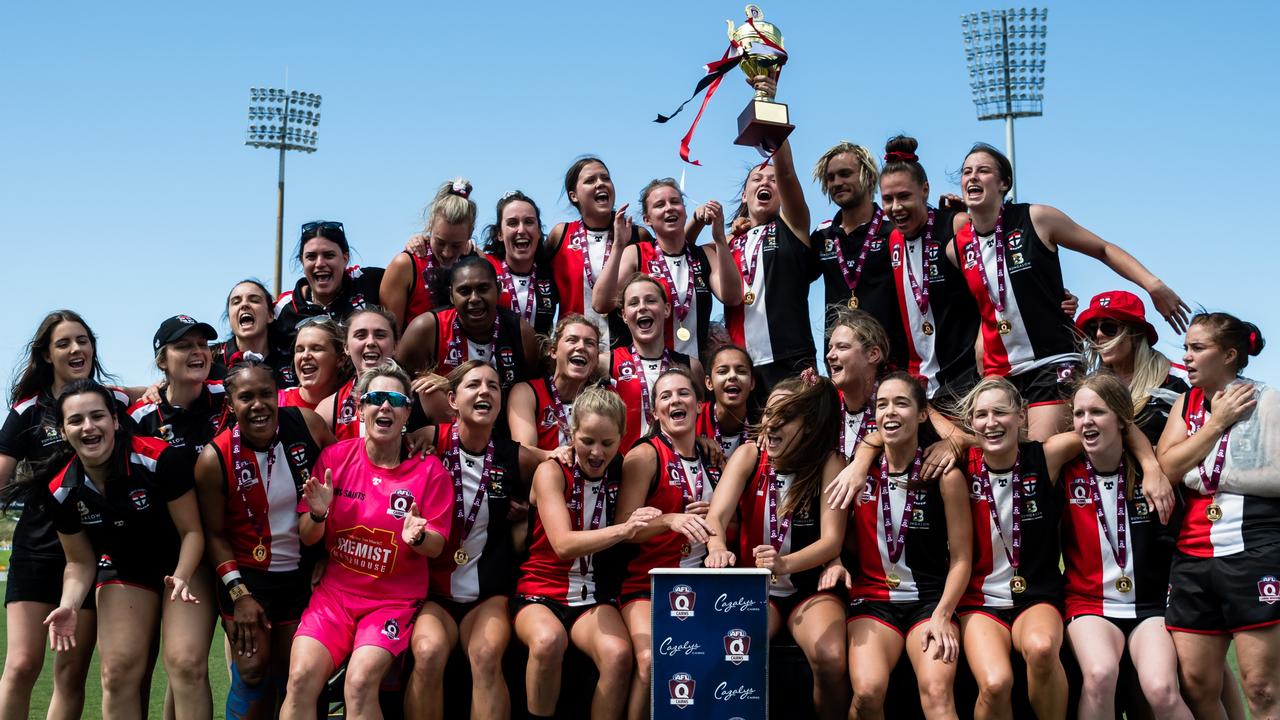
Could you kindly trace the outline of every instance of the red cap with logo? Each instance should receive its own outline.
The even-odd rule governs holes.
[[[1083,332],[1086,324],[1093,320],[1108,319],[1137,326],[1143,329],[1149,344],[1154,345],[1158,338],[1155,327],[1145,319],[1145,306],[1141,299],[1132,293],[1125,291],[1108,291],[1093,297],[1088,308],[1079,315],[1075,322],[1076,327]]]

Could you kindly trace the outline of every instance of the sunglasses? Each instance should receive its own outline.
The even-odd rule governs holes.
[[[314,221],[305,223],[301,227],[301,233],[305,234],[316,229],[335,230],[341,231],[345,233],[343,223],[335,221]]]
[[[406,408],[410,403],[410,398],[404,394],[393,391],[368,391],[361,397],[360,402],[367,405],[380,406],[385,403],[389,403],[392,408]]]
[[[1110,320],[1103,320],[1101,321],[1092,321],[1084,325],[1083,330],[1086,336],[1090,337],[1094,337],[1100,332],[1103,336],[1108,338],[1115,337],[1122,331],[1122,327],[1120,323]]]
[[[299,330],[313,326],[336,326],[337,324],[330,315],[318,315],[316,316],[308,317],[298,322],[295,326],[295,330]]]

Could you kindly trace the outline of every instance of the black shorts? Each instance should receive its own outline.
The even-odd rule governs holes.
[[[956,614],[961,617],[972,614],[979,614],[984,615],[998,622],[1006,628],[1011,630],[1012,626],[1020,615],[1027,610],[1038,605],[1047,605],[1061,611],[1060,604],[1047,600],[1029,600],[1031,601],[1009,607],[977,606],[963,606],[957,609]]]
[[[823,591],[808,593],[798,590],[790,595],[786,596],[769,595],[768,602],[778,611],[781,621],[785,625],[789,620],[795,609],[809,599],[822,595],[828,595],[844,603],[844,599],[834,591]]]
[[[560,621],[566,632],[570,632],[573,626],[581,616],[591,609],[600,605],[612,605],[612,602],[599,602],[573,606],[566,605],[552,599],[541,596],[530,596],[518,594],[511,598],[509,605],[509,612],[513,622],[521,610],[532,605],[540,605],[547,608]]]
[[[465,601],[461,602],[436,596],[428,595],[427,601],[437,605],[443,609],[451,618],[458,627],[461,627],[464,618],[474,609],[491,598],[482,598],[472,601]]]
[[[787,378],[799,375],[805,368],[816,368],[816,355],[802,355],[776,359],[768,364],[754,365],[756,388],[752,395],[762,398],[761,405],[776,384]]]
[[[937,601],[920,601],[898,602],[867,600],[858,599],[850,602],[848,613],[850,622],[860,618],[871,618],[895,630],[905,638],[915,626],[930,620],[937,605]]]
[[[301,569],[291,571],[273,572],[243,567],[239,570],[242,579],[255,600],[261,605],[270,623],[293,624],[298,622],[309,601],[311,592],[310,571]],[[226,586],[220,579],[215,579],[217,601],[220,614],[224,622],[231,621],[234,615],[234,606]]]
[[[651,590],[645,590],[637,591],[630,593],[625,593],[620,596],[618,600],[618,604],[620,608],[637,601],[651,601]]]
[[[975,371],[941,385],[930,400],[930,404],[937,410],[950,419],[956,419],[959,415],[959,408],[962,401],[977,383],[980,379]]]
[[[1220,635],[1264,627],[1280,622],[1280,543],[1273,543],[1224,557],[1202,558],[1175,552],[1170,573],[1170,591],[1166,616],[1168,630],[1203,634]]]
[[[1064,403],[1076,380],[1084,376],[1080,362],[1072,360],[1051,364],[1015,375],[1006,377],[1018,390],[1028,406]]]
[[[65,561],[62,556],[11,556],[7,577],[4,602],[6,606],[14,602],[33,602],[57,606],[60,602]],[[89,591],[81,608],[92,611],[96,609],[95,594]]]
[[[1162,613],[1152,612],[1153,613],[1140,614],[1140,617],[1132,618],[1119,618],[1111,617],[1090,613],[1083,613],[1072,616],[1065,622],[1068,624],[1080,618],[1087,617],[1096,617],[1105,620],[1120,630],[1125,638],[1128,638],[1131,634],[1139,625],[1153,617],[1162,617]]]
[[[166,588],[164,578],[172,572],[173,563],[163,563],[169,567],[162,566],[161,562],[131,562],[123,565],[106,555],[101,555],[98,562],[95,587],[100,588],[107,585],[128,585],[148,590],[164,596]]]

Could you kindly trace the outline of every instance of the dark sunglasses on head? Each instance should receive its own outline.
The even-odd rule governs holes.
[[[393,391],[368,391],[361,398],[361,403],[376,406],[380,406],[384,403],[388,403],[394,408],[403,408],[408,406],[410,402],[410,398],[404,394]]]
[[[1112,320],[1103,320],[1101,321],[1092,321],[1085,324],[1083,329],[1086,335],[1090,337],[1095,337],[1100,331],[1103,336],[1108,338],[1115,337],[1121,332],[1122,328],[1121,324]]]
[[[335,221],[314,221],[305,223],[301,227],[301,233],[305,234],[313,230],[319,229],[334,230],[345,232],[343,223]]]

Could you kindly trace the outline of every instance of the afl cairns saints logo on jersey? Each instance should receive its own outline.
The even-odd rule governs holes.
[[[410,508],[414,501],[414,497],[412,493],[405,489],[398,489],[394,491],[389,499],[389,507],[386,513],[398,520],[402,520],[408,513]]]

